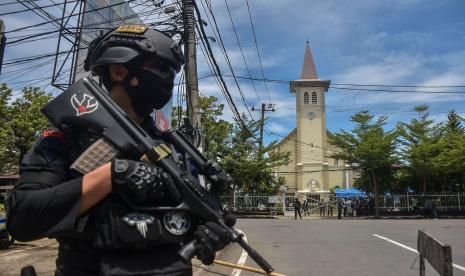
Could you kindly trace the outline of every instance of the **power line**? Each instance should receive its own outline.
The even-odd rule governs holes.
[[[415,90],[395,90],[379,89],[375,89],[357,88],[357,86],[369,86],[371,85],[359,84],[354,84],[353,83],[354,87],[335,87],[336,84],[332,84],[328,88],[343,90],[359,91],[364,92],[362,91],[397,93],[424,93],[439,94],[464,94],[465,91],[437,91]],[[285,84],[289,84],[292,82],[288,80],[269,79],[259,78],[251,78],[254,80],[258,80],[272,83]],[[409,87],[428,88],[432,86],[417,86],[395,85],[383,85],[383,87]],[[465,86],[461,85],[455,86],[436,86],[433,88],[464,88]],[[248,77],[235,76],[240,79],[251,79]],[[233,77],[228,75],[223,75],[226,77]]]
[[[206,45],[208,50],[208,54],[210,55],[213,62],[214,67],[216,71],[221,83],[225,89],[225,96],[232,111],[234,115],[243,128],[244,129],[251,133],[250,131],[243,121],[233,100],[230,94],[226,84],[222,76],[221,71],[215,59],[208,39],[202,24],[197,24],[201,27],[200,28],[202,34],[201,37],[204,41]],[[200,12],[197,5],[194,0],[193,5],[195,9],[198,21],[199,22],[201,22],[201,17]]]
[[[392,114],[411,113],[419,113],[412,109],[399,109],[394,107],[388,108],[390,107],[371,107],[369,108],[365,106],[358,108],[349,108],[333,107],[327,105],[326,110],[333,112],[340,113],[344,113],[364,110],[373,111],[380,111],[376,114],[380,114],[382,110],[386,110],[386,112],[382,113],[388,115]],[[306,108],[298,107],[295,105],[276,105],[275,108],[277,110],[309,110]],[[430,113],[440,114],[444,113],[448,113],[448,111],[440,110],[429,110]],[[461,111],[457,110],[459,112],[465,112],[465,111]]]
[[[9,81],[4,83],[8,84],[7,85],[17,84],[26,83],[33,81],[43,80],[50,79],[50,78],[48,75],[47,77],[32,79],[25,80],[13,82]]]
[[[53,33],[57,33],[61,30],[55,30],[53,31],[45,32],[32,35],[30,35],[20,36],[22,37],[12,41],[8,41],[7,43],[4,44],[7,46],[12,46],[12,45],[17,43],[20,42],[31,39],[42,36],[48,35]]]
[[[4,6],[13,4],[17,4],[17,3],[15,0],[14,2],[4,3],[0,4],[0,6]]]
[[[70,51],[60,51],[62,52],[54,53],[49,53],[32,56],[25,57],[8,60],[5,61],[4,64],[10,67],[13,66],[28,62],[42,59],[56,55],[60,55],[68,53]],[[78,48],[81,49],[86,49],[89,47],[81,47],[83,48]]]
[[[248,107],[248,105],[247,100],[246,100],[242,90],[237,79],[235,76],[234,70],[232,66],[231,62],[226,49],[220,32],[216,21],[216,18],[212,10],[211,5],[209,8],[210,13],[212,16],[218,35],[219,39],[219,43],[221,47],[226,60],[228,66],[231,72],[233,78],[237,87],[239,93],[247,111],[253,121],[255,121]]]
[[[283,138],[287,138],[288,139],[296,142],[302,144],[326,150],[334,152],[339,152],[332,149],[320,146],[318,146],[313,143],[308,143],[295,139],[293,139],[289,137],[270,131],[266,130],[264,131],[268,133],[269,134],[279,136]],[[330,156],[321,155],[324,157],[331,158]]]
[[[59,5],[64,5],[61,3],[54,3],[54,4],[43,6],[39,6],[32,8],[30,8],[23,10],[8,12],[0,14],[0,16],[15,14],[25,12],[32,11],[38,9],[42,9],[46,8],[55,7]],[[68,1],[68,3],[77,2],[81,0],[74,0],[72,1]]]
[[[201,48],[202,53],[206,62],[211,73],[211,75],[205,77],[208,78],[213,77],[218,87],[222,93],[226,93],[223,88],[218,77],[214,72],[214,66],[210,56],[206,53],[208,50],[206,46],[204,41],[201,39],[201,44],[202,42],[203,49]],[[209,26],[213,26],[212,21],[211,23],[210,17],[202,1],[199,1],[201,4],[208,21]],[[216,33],[214,28],[211,28],[213,32],[214,38],[215,36],[216,41],[219,41],[219,38]],[[199,34],[201,32],[199,27],[197,26],[196,26],[198,30]],[[220,48],[220,49],[224,56],[224,54],[222,50],[222,48]]]
[[[218,87],[222,93],[226,93],[224,90],[224,89],[220,82],[219,78],[215,75],[214,70],[214,68],[213,61],[211,61],[211,57],[206,53],[207,52],[207,48],[204,41],[202,39],[201,41],[203,48],[200,48],[202,52],[204,58],[209,69],[212,74],[211,76],[207,76],[207,78],[212,77],[214,77],[214,79]],[[198,26],[197,27],[198,29]],[[205,48],[205,51],[204,50]]]
[[[12,38],[22,38],[20,39],[8,42],[6,46],[11,46],[14,44],[37,37],[49,34],[56,33],[60,32],[60,30],[54,30],[36,34],[32,34],[19,36]],[[142,16],[146,14],[150,15],[154,11],[150,11],[146,12],[143,12],[121,18],[112,19],[110,20],[97,22],[100,24],[112,23],[128,19],[139,16]],[[68,16],[64,16],[53,21],[48,21],[33,25],[32,25],[6,32],[6,33],[13,32],[47,24],[56,22],[57,20],[68,19],[79,14],[73,14]],[[75,29],[82,29],[84,30],[95,29],[97,33],[101,30],[108,30],[112,27],[98,27],[96,28],[88,27],[96,24],[90,24],[85,27],[80,28],[74,27],[68,27],[67,29],[70,34],[70,30]],[[47,39],[58,37],[58,35],[56,36],[43,38],[44,40]],[[31,40],[30,42],[40,40],[39,38],[35,40]],[[90,10],[86,12],[92,12],[96,10]],[[85,43],[87,41],[80,41]],[[88,34],[93,32],[87,32]]]
[[[382,87],[397,87],[402,88],[406,87],[419,88],[465,88],[465,85],[395,85],[375,84],[362,84],[344,83],[332,83],[332,85],[345,86],[363,86]]]
[[[242,57],[249,77],[252,78],[243,50],[239,39],[238,36],[235,25],[233,20],[227,0],[224,0],[229,16],[233,29]],[[250,81],[252,83],[253,89],[257,97],[259,102],[262,102],[261,98],[258,93],[254,82],[251,78]]]
[[[39,5],[35,4],[39,1],[27,1],[28,4],[34,6],[30,7],[26,6],[28,11],[33,11],[37,13],[36,10],[40,10],[40,16],[47,21],[41,23],[16,29],[16,31],[30,31],[26,29],[40,26],[51,23],[55,23],[59,20],[69,19],[75,16],[82,14],[82,12],[78,13],[74,13],[74,8],[71,12],[67,12],[61,4],[50,0],[54,5],[43,4]],[[45,32],[27,35],[15,36],[16,40],[12,41],[10,36],[9,46],[22,44],[25,43],[53,38],[53,34],[59,32],[57,31],[50,32],[48,28]],[[35,55],[13,59],[7,61],[7,67],[10,67],[36,61],[43,59],[50,59],[49,54],[43,54],[39,55]],[[136,7],[143,4],[145,8],[139,13],[132,14],[124,18],[128,18],[137,17],[137,15],[147,15],[147,18],[153,15],[158,10],[153,9],[146,11],[150,6],[146,1],[131,7]],[[42,8],[55,6],[53,5],[60,7],[63,11],[63,15],[60,14],[61,18],[57,18],[53,15],[42,10]],[[130,2],[136,2],[133,0],[128,1],[105,6],[100,8],[85,11],[84,13],[90,13],[98,10],[107,9],[117,5],[126,4]],[[31,78],[30,80],[14,83],[21,83],[34,81],[38,80],[43,82],[43,78],[35,79]],[[117,22],[125,19],[121,18],[113,18],[107,22]],[[97,31],[101,29],[110,29],[108,28],[100,28],[84,27],[81,29],[97,29]],[[10,82],[22,76],[18,75],[11,79]],[[30,67],[27,68],[34,70],[39,66]],[[58,52],[57,55],[60,56],[65,52]],[[174,19],[175,17],[168,17],[168,20]],[[70,34],[76,31],[69,31]],[[8,73],[15,72],[10,70]],[[20,4],[25,5],[24,3],[19,2]],[[78,1],[70,1],[74,3]],[[103,22],[97,22],[100,24]],[[84,47],[80,49],[85,49]]]
[[[265,79],[264,71],[263,69],[260,52],[259,49],[255,32],[255,30],[251,14],[248,0],[246,0],[247,8],[251,26],[254,39],[255,46],[256,48],[260,66],[263,79]],[[268,89],[267,83],[264,81],[266,91],[268,98],[268,99],[271,103],[271,100]]]
[[[46,21],[47,22],[43,22],[32,25],[27,26],[23,27],[22,27],[8,31],[4,32],[5,34],[8,33],[12,33],[24,30],[31,28],[32,28],[48,24],[50,24],[50,22]]]
[[[86,10],[80,14],[85,14],[89,13],[94,12],[108,8],[110,8],[121,5],[130,3],[135,1],[137,0],[126,0],[126,1],[109,5],[99,8],[90,10]],[[54,22],[47,21],[46,22],[42,22],[37,24],[27,26],[12,30],[5,32],[5,34],[7,33],[16,32],[22,30],[39,26],[51,23],[53,23]],[[79,15],[79,13],[75,13],[61,18],[58,18],[59,20],[77,16]],[[136,14],[129,16],[125,17],[125,19],[131,18],[137,16],[137,14]],[[99,25],[104,23],[106,22],[100,22],[96,23],[91,25]],[[122,19],[113,19],[109,21],[119,21]],[[29,7],[28,7],[30,9],[34,9]],[[19,2],[20,3],[24,5],[23,3]]]
[[[395,90],[375,89],[354,88],[345,88],[339,87],[329,86],[329,88],[341,90],[361,91],[362,92],[379,92],[400,93],[418,93],[439,94],[464,94],[465,92],[465,91],[435,91],[415,90]]]

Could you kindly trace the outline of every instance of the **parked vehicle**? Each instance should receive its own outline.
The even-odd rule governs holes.
[[[1,188],[0,186],[0,250],[5,249],[9,247],[14,243],[14,239],[11,237],[7,231],[6,226],[6,220],[7,218],[4,204],[6,193],[7,190]]]
[[[6,229],[6,216],[0,214],[0,249],[5,249],[9,247],[13,244],[15,240],[10,236]]]

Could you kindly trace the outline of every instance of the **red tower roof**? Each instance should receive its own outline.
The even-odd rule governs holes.
[[[304,62],[302,68],[300,79],[314,79],[314,80],[318,79],[318,76],[315,64],[314,63],[312,54],[310,49],[309,42],[310,41],[307,41],[305,49],[304,58]]]

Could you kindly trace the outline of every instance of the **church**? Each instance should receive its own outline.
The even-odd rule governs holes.
[[[288,163],[275,169],[276,174],[285,178],[288,192],[305,193],[328,193],[332,187],[351,188],[354,181],[354,172],[349,165],[340,160],[329,157],[335,152],[341,151],[328,143],[328,131],[326,127],[326,118],[325,95],[330,85],[330,80],[319,79],[308,40],[305,47],[304,59],[300,79],[291,81],[290,86],[291,93],[295,94],[296,100],[296,127],[278,143],[277,150],[281,152],[290,152],[290,158]]]

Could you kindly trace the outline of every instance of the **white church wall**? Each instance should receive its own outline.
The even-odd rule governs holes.
[[[278,175],[284,177],[289,190],[293,191],[297,190],[296,179],[296,134],[295,132],[289,136],[282,141],[278,147],[279,152],[290,152],[289,162],[285,165],[279,167],[275,170],[279,173]]]

